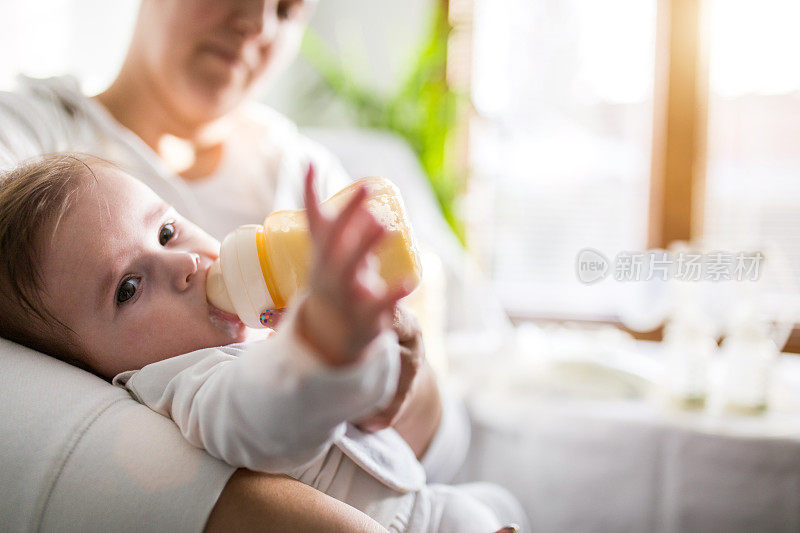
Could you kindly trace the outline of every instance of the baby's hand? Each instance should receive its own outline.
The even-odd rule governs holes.
[[[322,213],[313,185],[314,169],[310,166],[305,181],[305,204],[309,225],[313,251],[309,282],[309,293],[298,313],[298,333],[310,344],[325,363],[334,366],[346,365],[359,361],[366,346],[384,329],[389,327],[396,302],[410,291],[404,287],[386,289],[385,284],[374,282],[380,279],[367,260],[370,253],[386,232],[363,204],[366,194],[366,189],[360,188],[335,218]]]

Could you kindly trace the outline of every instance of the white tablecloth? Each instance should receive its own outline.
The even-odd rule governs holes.
[[[673,412],[647,400],[578,400],[546,398],[498,389],[497,383],[469,394],[468,405],[473,421],[473,443],[464,478],[491,480],[506,486],[519,497],[529,514],[534,532],[654,532],[773,531],[800,532],[800,415],[786,397],[798,393],[792,400],[800,399],[800,356],[783,356],[778,367],[782,397],[781,406],[765,415],[752,417],[723,416],[706,412]]]

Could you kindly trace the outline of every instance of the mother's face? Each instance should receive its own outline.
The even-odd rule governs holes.
[[[207,121],[220,117],[241,102],[255,83],[272,77],[293,59],[298,49],[307,15],[309,0],[143,0],[130,53],[159,97],[189,121]]]

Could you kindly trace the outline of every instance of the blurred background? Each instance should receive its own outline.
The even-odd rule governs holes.
[[[621,251],[665,247],[675,240],[702,242],[705,249],[750,250],[770,244],[781,251],[786,268],[779,274],[792,279],[800,275],[800,212],[794,206],[800,195],[800,150],[800,69],[791,68],[800,39],[792,24],[800,14],[800,4],[791,0],[675,2],[651,0],[478,0],[379,2],[364,0],[322,0],[316,8],[301,57],[275,85],[264,89],[258,97],[304,126],[385,128],[403,136],[418,154],[448,220],[491,279],[508,312],[517,320],[551,318],[618,322],[625,311],[624,291],[611,279],[589,286],[575,278],[576,252],[589,246],[611,259]],[[79,77],[86,92],[95,94],[110,82],[122,60],[138,4],[137,0],[33,0],[0,4],[0,87],[9,88],[18,72],[40,77],[72,73]],[[670,26],[670,9],[681,21]],[[789,345],[800,348],[800,336]]]
[[[412,149],[449,225],[484,272],[517,329],[502,347],[506,356],[499,368],[450,360],[452,373],[466,391],[476,441],[465,477],[496,480],[519,495],[539,531],[686,531],[749,530],[792,531],[800,530],[800,359],[778,351],[800,352],[798,328],[800,261],[800,37],[798,0],[489,0],[319,0],[300,57],[277,83],[256,95],[305,128],[354,128],[392,132]],[[18,72],[37,77],[75,74],[89,95],[104,89],[117,72],[133,27],[138,0],[29,0],[0,2],[0,88],[11,88]],[[614,261],[619,255],[657,249],[762,253],[767,257],[758,283],[732,280],[678,285],[654,279],[615,280]],[[605,279],[585,284],[577,273],[579,252],[588,248],[606,260]],[[469,349],[450,343],[450,356]]]

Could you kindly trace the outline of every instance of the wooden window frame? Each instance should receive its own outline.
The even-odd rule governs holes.
[[[653,122],[648,231],[648,247],[665,248],[673,241],[692,241],[702,236],[704,215],[708,102],[709,93],[708,72],[708,47],[703,30],[705,0],[657,0]],[[662,328],[649,332],[633,332],[616,320],[608,318],[579,316],[547,316],[524,314],[511,316],[513,322],[534,321],[538,322],[569,321],[590,324],[613,324],[640,339],[661,340]],[[474,0],[441,0],[449,15],[451,24],[460,37],[472,31]],[[464,72],[464,65],[472,65],[472,39],[459,38],[448,51],[448,62],[452,56],[457,58],[460,76],[454,82],[461,90],[469,90],[470,72]],[[458,167],[468,169],[468,125],[472,110],[464,113],[463,141],[460,145]],[[800,328],[796,325],[783,351],[800,353]]]

